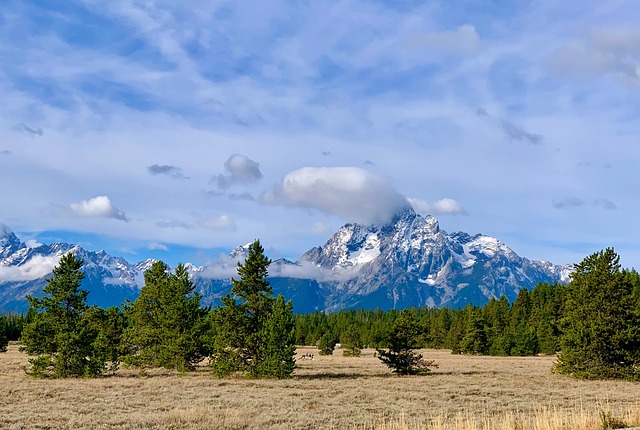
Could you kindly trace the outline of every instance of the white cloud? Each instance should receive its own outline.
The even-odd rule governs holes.
[[[148,249],[151,250],[156,250],[169,251],[169,248],[165,245],[161,243],[153,242],[148,245]]]
[[[227,175],[221,174],[214,178],[215,181],[220,189],[226,189],[237,184],[249,184],[259,181],[263,176],[259,167],[259,163],[242,154],[232,154],[224,164],[224,166],[228,173]]]
[[[422,199],[414,198],[407,198],[408,201],[415,211],[419,213],[435,215],[468,215],[468,213],[455,199],[445,198],[439,200],[433,204],[431,204]]]
[[[0,265],[0,282],[6,282],[29,281],[41,278],[51,273],[54,267],[56,267],[59,263],[61,256],[48,256],[48,257],[36,255],[21,265],[17,266],[4,266]]]
[[[264,204],[288,206],[317,209],[326,213],[340,217],[347,221],[368,224],[382,223],[390,221],[394,214],[407,205],[406,199],[399,193],[382,177],[363,169],[352,167],[325,167],[321,168],[305,167],[288,173],[283,179],[281,184],[276,184],[272,189],[261,196],[261,200]]]
[[[43,244],[34,239],[30,239],[25,242],[25,245],[29,248],[36,248],[42,246]]]
[[[115,207],[111,202],[108,196],[99,196],[76,203],[71,203],[69,206],[73,215],[84,217],[93,217],[112,218],[124,221],[128,221],[126,214]]]

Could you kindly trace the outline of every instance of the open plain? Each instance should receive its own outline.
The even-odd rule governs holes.
[[[24,373],[29,358],[18,350],[18,345],[11,343],[8,352],[0,354],[0,428],[5,429],[310,429],[454,429],[458,430],[521,429],[557,430],[564,429],[601,429],[640,425],[640,384],[635,382],[611,381],[581,381],[550,373],[555,357],[488,357],[452,355],[446,350],[425,350],[425,358],[435,360],[439,366],[430,375],[405,377],[393,375],[374,355],[374,350],[364,350],[361,358],[342,357],[340,350],[333,356],[320,356],[314,348],[299,348],[298,356],[312,352],[315,358],[299,360],[294,379],[284,380],[214,379],[205,365],[193,373],[180,374],[159,369],[150,370],[141,375],[138,370],[121,369],[115,375],[94,379],[34,380]]]

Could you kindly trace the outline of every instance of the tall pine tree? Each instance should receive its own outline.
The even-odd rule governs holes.
[[[169,273],[168,267],[162,261],[156,261],[144,274],[145,284],[135,302],[126,307],[125,312],[129,321],[129,326],[125,332],[124,340],[128,353],[126,363],[141,367],[162,367],[183,372],[191,369],[207,355],[203,337],[206,330],[206,317],[208,310],[200,307],[200,295],[194,291],[195,287],[189,278],[184,265],[178,265],[174,274]]]
[[[615,378],[640,379],[640,316],[638,312],[638,301],[634,291],[638,285],[638,273],[621,270],[618,256],[611,247],[605,250],[592,254],[576,265],[567,291],[564,318],[561,322],[563,332],[561,338],[561,351],[554,369],[558,372],[586,379],[607,378]]]
[[[89,309],[86,303],[88,292],[80,288],[84,273],[80,270],[84,262],[71,253],[67,253],[62,257],[58,266],[53,269],[53,277],[47,280],[47,284],[43,290],[46,295],[42,298],[28,297],[32,319],[24,328],[22,335],[23,350],[38,357],[30,359],[31,367],[28,373],[37,377],[97,376],[104,371],[108,359],[103,352],[99,331],[94,329],[87,321],[87,313]]]
[[[295,363],[293,357],[295,350],[295,332],[291,302],[285,303],[283,298],[274,299],[272,290],[267,280],[268,270],[271,261],[265,254],[261,243],[257,240],[249,246],[248,255],[244,263],[238,263],[238,274],[241,279],[232,279],[232,289],[230,294],[222,298],[222,304],[213,312],[214,336],[212,344],[211,365],[215,376],[223,377],[237,371],[244,372],[247,376],[255,378],[264,377],[286,378],[292,375]]]

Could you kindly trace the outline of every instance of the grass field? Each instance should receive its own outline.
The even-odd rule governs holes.
[[[301,348],[298,353],[315,352],[314,360],[299,360],[294,379],[278,380],[214,379],[205,367],[193,373],[182,375],[162,370],[153,370],[141,377],[137,371],[121,370],[114,376],[97,379],[34,380],[24,374],[27,358],[13,343],[8,352],[0,354],[0,429],[226,429],[247,428],[309,429],[316,428],[343,429],[398,429],[515,430],[604,429],[609,422],[621,421],[630,426],[640,426],[640,383],[612,381],[579,381],[549,373],[554,357],[502,358],[451,355],[448,351],[425,350],[425,358],[435,359],[439,366],[431,375],[418,377],[399,377],[394,375],[367,349],[361,357],[321,356],[312,348]]]

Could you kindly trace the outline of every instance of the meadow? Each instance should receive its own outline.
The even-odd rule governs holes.
[[[640,383],[617,381],[582,381],[550,373],[555,357],[501,357],[453,355],[447,350],[424,350],[425,358],[435,360],[439,365],[430,375],[403,377],[394,375],[375,357],[372,349],[363,350],[362,357],[343,357],[339,349],[334,356],[320,356],[315,348],[300,348],[297,354],[314,353],[314,359],[299,360],[293,379],[283,380],[214,379],[204,365],[194,372],[181,374],[160,369],[149,370],[142,376],[138,370],[122,369],[112,376],[90,379],[35,380],[24,373],[28,358],[13,342],[7,352],[0,355],[0,428],[9,429],[364,429],[510,430],[519,429],[550,430],[584,430],[640,426]]]

